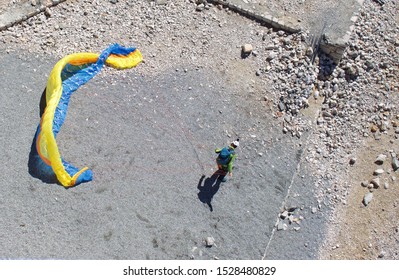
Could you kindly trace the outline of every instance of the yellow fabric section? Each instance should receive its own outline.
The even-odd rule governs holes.
[[[79,65],[89,63],[93,63],[97,61],[99,54],[93,53],[77,53],[66,56],[58,61],[51,72],[47,83],[46,96],[46,107],[41,122],[41,130],[38,138],[37,149],[40,156],[46,164],[50,164],[60,183],[65,187],[73,186],[77,177],[88,168],[86,167],[80,170],[73,178],[68,174],[64,168],[56,141],[53,132],[53,122],[55,111],[62,95],[62,86],[61,73],[64,67],[68,64]],[[132,68],[139,64],[142,60],[142,55],[138,49],[126,56],[111,55],[106,59],[106,64],[114,68],[121,69]]]

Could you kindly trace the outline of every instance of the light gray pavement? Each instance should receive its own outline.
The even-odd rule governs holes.
[[[106,76],[91,81],[72,98],[67,120],[57,138],[61,152],[66,159],[81,167],[86,165],[94,170],[94,181],[67,190],[58,185],[45,183],[29,174],[28,162],[31,144],[39,118],[39,98],[49,72],[55,62],[55,58],[25,55],[21,53],[0,54],[0,82],[3,86],[0,96],[0,146],[0,156],[6,164],[1,164],[0,223],[0,258],[5,259],[211,259],[315,259],[322,237],[323,215],[312,215],[308,206],[317,204],[309,188],[312,184],[306,172],[299,164],[308,134],[300,139],[281,134],[280,126],[274,126],[271,114],[266,114],[262,102],[240,96],[237,88],[230,87],[223,77],[204,70],[172,71],[154,78],[138,76],[131,71],[129,79],[110,84]],[[223,145],[226,140],[223,134],[217,132],[229,130],[233,137],[241,136],[242,145],[236,165],[235,178],[215,189],[198,186],[202,173],[210,177],[214,168],[214,148]],[[303,230],[295,233],[292,228],[284,232],[274,230],[277,216],[285,202],[298,203],[290,197],[300,199],[302,208],[295,213],[306,217],[301,226]],[[205,248],[204,239],[214,237],[216,246]],[[212,205],[213,211],[206,205],[207,200]],[[214,100],[223,100],[222,105]],[[201,84],[213,86],[204,88]]]

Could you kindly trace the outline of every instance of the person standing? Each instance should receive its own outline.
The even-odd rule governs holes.
[[[230,145],[221,149],[215,149],[215,153],[218,153],[218,158],[217,156],[216,161],[218,168],[218,173],[220,173],[219,177],[218,177],[222,182],[226,182],[227,180],[226,175],[228,174],[231,178],[233,174],[233,172],[232,174],[233,164],[235,159],[237,155],[236,156],[235,150],[239,145],[239,139],[238,139],[234,141],[230,144]]]

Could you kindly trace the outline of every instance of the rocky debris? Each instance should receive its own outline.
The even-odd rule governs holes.
[[[363,199],[363,204],[366,206],[370,203],[373,197],[373,193],[370,192],[366,194]]]
[[[288,217],[289,213],[289,212],[285,210],[286,211],[282,211],[284,212],[280,214],[280,218],[283,220],[284,220]]]
[[[295,231],[297,231],[301,228],[298,226],[304,218],[296,212],[298,209],[298,207],[285,207],[280,213],[278,218],[277,220],[276,227],[278,231],[283,230],[291,229]]]
[[[370,193],[374,191],[374,189],[378,189],[382,186],[383,186],[385,190],[389,189],[389,184],[387,180],[389,180],[389,178],[382,176],[385,174],[390,174],[390,170],[382,168],[377,168],[373,173],[374,176],[378,176],[369,181],[365,180],[361,182],[361,186],[369,189]],[[377,165],[384,167],[388,164],[383,165],[386,162],[387,156],[386,154],[379,154],[376,158],[374,162]],[[397,159],[396,155],[397,154],[392,151],[390,151],[392,159],[392,169],[394,172],[396,167],[396,170],[398,166],[396,165]],[[363,203],[367,206],[368,202],[371,200],[372,196],[363,199]],[[395,176],[390,176],[391,180],[395,182]]]
[[[279,231],[283,230],[287,230],[288,227],[287,224],[282,221],[278,221],[277,226],[277,230]]]
[[[275,81],[280,81],[274,84],[274,89],[281,94],[279,102],[279,110],[294,116],[298,115],[300,110],[309,106],[308,100],[314,91],[314,87],[317,76],[317,67],[313,66],[309,58],[306,54],[305,34],[293,34],[287,35],[285,34],[281,37],[277,37],[272,40],[273,45],[267,47],[272,49],[267,56],[266,60],[267,64],[263,67],[267,77]]]

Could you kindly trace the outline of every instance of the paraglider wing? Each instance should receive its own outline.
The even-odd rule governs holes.
[[[41,101],[41,120],[35,136],[35,147],[42,162],[38,164],[41,168],[48,169],[50,166],[57,179],[64,187],[70,187],[92,180],[92,171],[85,167],[80,170],[69,163],[62,159],[56,141],[56,137],[65,119],[70,98],[73,92],[86,83],[98,73],[99,73],[105,64],[114,68],[121,69],[125,69],[134,67],[142,61],[142,56],[139,50],[135,48],[126,48],[114,43],[100,54],[92,53],[76,53],[66,56],[57,62],[50,74],[47,84],[45,94]]]

